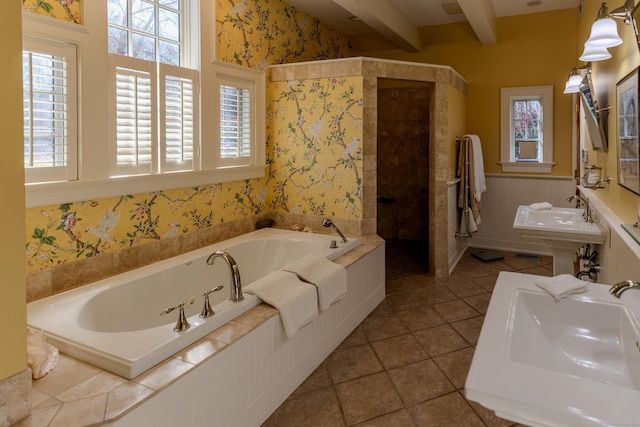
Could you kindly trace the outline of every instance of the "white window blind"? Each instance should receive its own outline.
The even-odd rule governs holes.
[[[198,131],[196,127],[198,122],[197,81],[197,75],[196,71],[160,64],[161,86],[160,90],[161,96],[161,128],[160,133],[161,171],[175,171],[196,169],[198,162],[197,150],[198,144]]]
[[[26,182],[36,182],[66,180],[73,180],[77,178],[77,137],[75,51],[75,46],[66,43],[49,41],[26,37],[23,43],[24,47],[22,60],[23,72],[24,159],[25,175]]]
[[[219,82],[220,110],[220,153],[220,165],[225,166],[249,165],[254,163],[255,131],[253,127],[255,122],[255,113],[254,86],[251,82],[225,78],[221,78]]]
[[[110,81],[115,87],[109,92],[113,98],[111,117],[114,122],[111,128],[115,134],[111,139],[111,163],[110,176],[125,175],[148,174],[156,171],[153,160],[156,155],[157,148],[155,142],[157,133],[156,102],[156,64],[137,59],[111,55],[112,77]]]

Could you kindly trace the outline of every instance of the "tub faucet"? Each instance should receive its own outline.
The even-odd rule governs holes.
[[[609,292],[616,297],[620,298],[621,294],[627,290],[633,288],[640,288],[640,282],[632,280],[626,280],[620,282],[616,284],[611,287]]]
[[[236,262],[227,252],[219,250],[215,252],[209,256],[206,262],[208,265],[212,265],[217,257],[223,258],[227,263],[229,267],[231,276],[230,299],[231,302],[240,302],[243,298],[239,268]]]
[[[348,242],[348,241],[344,235],[332,221],[328,219],[324,219],[321,224],[325,227],[329,227],[339,234],[342,239],[343,244]]]
[[[592,212],[589,205],[588,200],[581,196],[577,195],[573,195],[567,198],[567,202],[571,202],[576,199],[576,206],[578,209],[581,205],[584,207],[583,216],[586,222],[592,223],[593,221]]]

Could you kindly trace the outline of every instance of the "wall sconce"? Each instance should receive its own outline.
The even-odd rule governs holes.
[[[624,5],[616,9],[610,15],[606,3],[602,3],[595,21],[592,26],[590,35],[585,44],[585,48],[607,48],[617,46],[621,44],[622,40],[618,35],[616,22],[612,18],[623,19],[626,25],[635,24],[632,16],[632,12],[634,7],[634,0],[626,0]]]
[[[573,67],[569,75],[569,78],[566,83],[565,87],[564,94],[575,93],[579,92],[579,87],[583,79],[583,75],[591,72],[591,64],[587,63],[584,67]]]
[[[605,60],[611,58],[611,53],[604,47],[590,47],[585,45],[584,50],[582,54],[579,58],[581,61],[588,62]]]

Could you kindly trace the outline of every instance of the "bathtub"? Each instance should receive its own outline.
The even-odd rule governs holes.
[[[243,287],[298,258],[311,253],[322,255],[333,260],[361,244],[359,240],[350,238],[348,243],[342,243],[333,236],[268,228],[256,231],[78,288],[27,304],[27,327],[44,331],[49,341],[62,352],[126,378],[133,378],[262,302],[256,296],[245,293],[242,301],[234,303],[229,301],[231,279],[228,266],[223,259],[216,259],[214,265],[207,265],[205,261],[212,252],[223,249],[237,261]],[[166,315],[159,315],[165,308],[185,302],[185,314],[191,327],[181,333],[173,330],[178,318],[178,309]],[[212,317],[205,319],[198,317],[204,305],[203,293],[219,285],[224,286],[222,290],[210,294],[210,303],[215,313]],[[332,240],[338,240],[336,249],[329,246]]]

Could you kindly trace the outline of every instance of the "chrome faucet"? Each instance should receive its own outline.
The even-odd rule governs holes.
[[[592,223],[593,221],[592,212],[588,200],[581,196],[577,195],[573,195],[567,198],[567,202],[571,202],[576,199],[576,208],[580,208],[580,206],[584,206],[583,217],[586,222]]]
[[[344,235],[332,221],[328,219],[324,219],[321,224],[325,227],[329,227],[339,234],[342,239],[343,244],[348,242],[348,241]]]
[[[640,287],[640,282],[632,280],[625,280],[616,284],[611,287],[609,292],[615,297],[620,298],[621,294],[627,290],[632,288],[636,288]]]
[[[209,265],[213,265],[216,258],[219,257],[223,258],[229,266],[231,276],[230,299],[231,302],[240,302],[243,298],[239,268],[236,262],[227,252],[219,250],[215,252],[209,256],[206,262]]]

